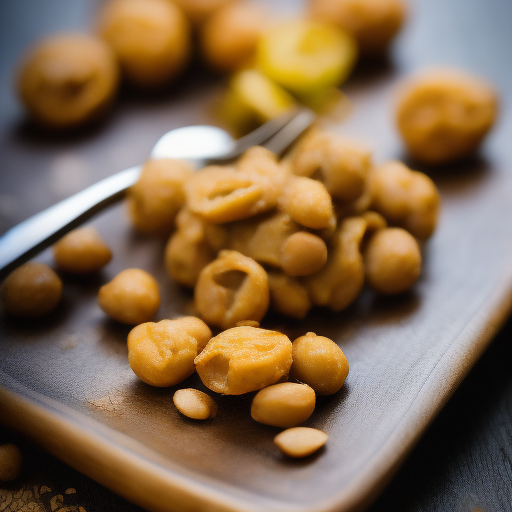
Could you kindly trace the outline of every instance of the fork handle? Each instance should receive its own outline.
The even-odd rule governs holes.
[[[54,243],[66,233],[73,229],[106,207],[122,198],[127,189],[136,183],[141,171],[141,166],[136,166],[115,174],[92,185],[80,192],[48,208],[17,225],[0,237],[0,281],[17,266],[29,259]]]

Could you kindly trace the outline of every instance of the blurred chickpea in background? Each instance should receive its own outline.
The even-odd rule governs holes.
[[[111,47],[119,60],[123,73],[130,82],[141,88],[158,88],[166,85],[183,70],[189,59],[191,43],[189,22],[179,7],[169,0],[110,0],[102,7],[99,18],[99,33]]]
[[[215,13],[224,7],[237,2],[239,0],[171,0],[175,3],[180,6],[183,11],[192,24],[197,26],[203,23]]]
[[[55,309],[61,298],[62,294],[62,281],[54,271],[45,264],[33,262],[29,262],[19,267],[6,277],[2,287],[2,300],[5,310],[10,314],[17,317],[32,318],[44,316],[48,314]]]
[[[378,56],[386,52],[388,46],[403,24],[407,10],[407,3],[403,0],[309,0],[310,11],[312,18],[329,23],[332,23],[351,34],[357,42],[361,54],[368,56]]]
[[[40,42],[29,51],[22,64],[18,80],[18,88],[20,97],[33,119],[43,126],[56,129],[76,128],[96,119],[104,113],[116,95],[119,79],[118,65],[113,52],[102,40],[90,35],[82,34],[63,34],[53,36]]]
[[[496,91],[488,84],[479,78],[456,70],[438,69],[423,72],[413,77],[402,86],[396,112],[396,120],[399,131],[410,154],[419,161],[433,165],[445,164],[466,157],[475,151],[495,122],[498,110],[498,99]]]

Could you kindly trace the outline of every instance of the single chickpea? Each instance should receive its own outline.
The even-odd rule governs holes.
[[[253,58],[259,38],[265,29],[267,18],[265,10],[259,5],[246,1],[238,3],[233,3],[220,9],[207,20],[201,30],[201,48],[204,59],[212,68],[220,72],[232,72],[244,67]]]
[[[125,324],[130,324],[134,325],[149,321],[158,311],[160,304],[160,298],[158,285],[155,279],[148,273],[140,269],[126,269],[115,276],[111,281],[100,288],[98,296],[98,302],[102,310],[115,320]]]
[[[74,128],[95,120],[105,112],[114,98],[117,91],[119,79],[119,70],[114,54],[104,42],[92,36],[84,34],[60,34],[38,43],[25,58],[18,80],[18,88],[21,99],[35,121],[46,127],[59,129]]]
[[[378,56],[383,54],[403,24],[406,14],[406,2],[401,0],[309,0],[310,10],[311,15],[316,19],[334,24],[352,35],[357,42],[361,54],[369,56]]]
[[[21,452],[17,446],[13,444],[4,444],[0,446],[0,481],[10,481],[14,480],[19,476],[22,466],[22,456]]]
[[[167,85],[176,75],[180,73],[188,62],[191,49],[191,40],[189,23],[180,8],[170,1],[166,0],[110,0],[103,6],[99,19],[99,33],[111,47],[119,60],[123,72],[128,80],[138,87],[151,89]]]
[[[360,245],[366,230],[367,224],[365,220],[359,217],[350,217],[343,220],[332,240],[333,247],[329,254],[327,262],[321,270],[315,274],[303,279],[313,304],[320,306],[327,306],[334,311],[341,311],[350,305],[359,294],[364,284],[364,269],[362,256],[360,250]]]
[[[237,1],[238,0],[173,0],[184,12],[187,17],[195,26],[199,26],[206,21],[217,12]]]
[[[280,200],[280,205],[284,212],[300,225],[313,229],[321,229],[329,226],[333,213],[333,209],[332,200],[330,195],[323,184],[315,180],[305,177],[294,176],[290,178],[286,185]]]
[[[72,231],[59,240],[53,247],[53,252],[55,261],[59,269],[69,273],[78,274],[86,274],[96,272],[108,264],[112,257],[111,250],[94,227],[90,226],[78,229]]]
[[[171,386],[179,383],[189,376],[195,371],[194,360],[200,350],[200,346],[204,347],[211,336],[211,331],[201,320],[193,317],[186,317],[174,320],[163,320],[157,323],[149,322],[138,325],[129,332],[128,339],[128,358],[130,366],[136,375],[143,381],[153,386],[162,387]]]
[[[347,359],[338,345],[328,338],[322,336],[318,336],[311,332],[298,338],[292,343],[293,357],[293,361],[290,375],[295,379],[311,386],[318,395],[327,395],[335,393],[342,387],[349,372],[349,367]]]
[[[306,427],[294,427],[285,430],[277,435],[274,439],[275,443],[282,452],[289,457],[300,458],[308,456],[315,452],[323,446],[324,446],[328,439],[328,435],[320,430]]]
[[[304,319],[312,306],[307,290],[299,280],[284,273],[279,271],[268,271],[268,279],[270,295],[270,308],[277,312],[293,318],[300,319]]]
[[[269,386],[263,389],[256,394],[252,402],[251,409],[251,415],[254,420],[268,425],[285,428],[294,427],[308,419],[314,411],[316,399],[314,390],[306,384],[299,384],[287,382]]]
[[[313,274],[320,270],[325,264],[328,256],[326,243],[319,236],[306,232],[299,232],[290,236],[285,242],[282,247],[280,263],[284,272],[291,276],[304,276]]]
[[[61,298],[62,294],[62,281],[54,271],[46,265],[41,263],[29,262],[19,267],[8,275],[3,284],[2,291],[2,299],[5,310],[11,315],[18,317],[23,317],[28,318],[45,316],[55,309]]]
[[[402,228],[387,228],[378,231],[370,237],[364,251],[364,262],[367,281],[373,289],[382,294],[390,295],[400,293],[410,288],[420,276],[422,260],[419,246],[415,238]]]
[[[437,224],[440,207],[440,195],[435,185],[431,179],[421,172],[413,171],[400,162],[392,161],[383,164],[373,169],[370,178],[372,201],[371,207],[381,214],[391,223],[407,229],[411,234],[420,239],[425,239],[431,236]]]
[[[235,325],[238,321],[247,319],[260,321],[267,311],[269,303],[269,292],[267,275],[264,269],[255,261],[235,251],[221,251],[217,259],[208,265],[201,271],[194,293],[196,308],[204,319],[210,324],[226,329]]]
[[[168,232],[173,228],[176,215],[185,203],[185,197],[184,184],[193,172],[190,164],[182,161],[170,159],[157,159],[148,161],[143,168],[139,180],[128,190],[128,208],[134,226],[140,231],[146,233],[163,233]]]
[[[410,154],[419,161],[433,165],[445,164],[466,157],[475,151],[495,121],[498,109],[498,100],[496,92],[491,86],[478,78],[455,70],[433,70],[419,74],[411,79],[402,88],[396,112],[396,119],[398,128]]]
[[[187,389],[181,389],[176,391],[173,396],[173,402],[177,409],[185,416],[192,419],[202,420],[214,418],[217,412],[217,406],[212,397],[196,389],[189,388]]]
[[[237,395],[261,389],[286,377],[292,362],[292,348],[291,343],[287,336],[278,332],[249,326],[242,326],[228,329],[210,340],[203,351],[195,358],[196,370],[205,386],[216,392],[231,395]]]

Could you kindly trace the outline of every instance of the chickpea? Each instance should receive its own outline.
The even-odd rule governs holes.
[[[285,428],[293,427],[308,419],[314,411],[316,399],[314,390],[309,385],[286,382],[266,387],[257,393],[253,400],[251,408],[251,415],[253,419],[261,423],[273,426]]]
[[[293,363],[291,369],[291,377],[312,387],[317,394],[322,395],[327,395],[335,393],[342,387],[349,372],[349,367],[347,359],[338,345],[328,338],[310,332],[303,336],[297,338],[292,344]]]
[[[22,66],[18,81],[18,88],[21,99],[35,121],[46,127],[59,129],[74,128],[90,122],[101,116],[108,108],[116,94],[119,80],[119,70],[114,54],[104,42],[92,36],[83,34],[61,34],[42,41],[29,51]]]
[[[320,270],[325,264],[327,260],[327,247],[324,241],[316,235],[305,232],[299,232],[290,236],[285,242],[282,248],[281,258],[280,262],[283,269],[289,276],[304,276],[313,274]]]
[[[402,89],[396,112],[396,119],[398,128],[410,154],[419,161],[433,165],[445,164],[466,157],[476,150],[496,119],[498,107],[498,99],[495,90],[488,84],[476,77],[453,70],[432,70],[413,77]]]
[[[282,452],[289,457],[300,458],[308,456],[324,446],[328,439],[328,435],[320,430],[306,427],[294,427],[285,430],[277,435],[274,439],[275,443]]]
[[[172,0],[179,6],[194,25],[201,25],[218,11],[219,11],[223,8],[229,6],[237,0]]]
[[[127,269],[116,275],[111,281],[100,288],[98,296],[98,302],[102,310],[112,318],[122,323],[134,325],[149,321],[158,311],[160,304],[160,298],[158,285],[155,279],[151,275],[144,271],[139,269]]]
[[[192,419],[203,420],[213,418],[216,416],[217,410],[217,406],[213,398],[198,390],[189,388],[187,389],[181,389],[176,391],[173,396],[173,402],[178,410],[184,415]]]
[[[273,310],[277,312],[297,319],[301,319],[305,318],[312,305],[306,289],[297,279],[278,271],[268,271],[268,279],[270,295],[270,305]]]
[[[61,298],[62,294],[62,281],[55,272],[46,265],[41,263],[29,262],[19,267],[9,274],[3,283],[2,292],[2,299],[4,307],[7,313],[14,316],[28,318],[45,316],[55,309]]]
[[[137,183],[130,188],[128,194],[128,206],[133,225],[140,231],[146,233],[163,233],[168,232],[173,228],[176,215],[185,203],[185,196],[184,185],[186,181],[192,174],[192,167],[187,163],[182,161],[169,159],[158,159],[146,162]]]
[[[278,332],[247,326],[242,326],[226,330],[210,340],[203,351],[195,358],[196,370],[205,386],[216,392],[231,395],[237,395],[261,389],[274,383],[287,376],[292,360],[292,348],[291,343],[287,336]]]
[[[410,169],[402,163],[395,161],[391,161],[377,167],[373,170],[370,178],[372,194],[372,208],[383,215],[391,223],[403,227],[416,237],[420,239],[425,239],[431,236],[437,224],[440,206],[440,195],[435,185],[429,177],[422,173]]]
[[[168,84],[185,66],[189,58],[191,47],[189,22],[180,9],[174,3],[167,0],[111,0],[103,6],[99,21],[99,32],[115,52],[126,78],[135,85],[142,88],[157,88]]]
[[[0,447],[0,480],[2,482],[15,480],[19,476],[22,466],[22,456],[21,452],[17,446],[13,444],[2,444]]]
[[[364,283],[364,269],[362,256],[360,250],[360,245],[368,223],[364,219],[356,217],[350,217],[343,220],[333,240],[333,247],[323,268],[315,274],[304,279],[304,283],[314,305],[327,306],[334,311],[341,311],[350,305],[360,293]]]
[[[367,223],[366,231],[365,236],[379,230],[387,227],[387,222],[383,216],[376,212],[372,211],[367,211],[363,213],[362,212],[361,216]]]
[[[112,255],[111,250],[94,227],[90,226],[78,229],[72,231],[59,240],[53,247],[53,252],[56,264],[63,271],[76,274],[86,274],[98,271],[111,261]]]
[[[219,10],[207,20],[202,28],[201,47],[204,59],[212,68],[220,72],[231,72],[241,68],[250,61],[254,54],[258,40],[265,28],[267,18],[265,11],[261,6],[247,2],[229,4]]]
[[[201,272],[194,292],[196,308],[204,319],[210,324],[226,329],[235,325],[238,321],[246,319],[260,321],[266,313],[269,303],[269,292],[267,275],[263,268],[255,261],[235,251],[220,251],[218,258],[204,268]]]
[[[364,251],[364,261],[367,280],[371,287],[379,293],[389,295],[400,293],[410,288],[420,276],[422,260],[420,250],[416,239],[402,228],[387,228],[378,231],[370,237]]]
[[[357,42],[361,54],[369,56],[377,56],[384,53],[392,40],[403,24],[406,13],[406,4],[404,0],[309,0],[311,16],[321,21],[332,23],[351,34]]]
[[[193,317],[187,317],[174,320],[163,320],[157,323],[149,322],[138,325],[129,332],[128,339],[128,358],[130,366],[136,375],[143,381],[153,386],[162,387],[171,386],[179,383],[189,376],[195,371],[194,360],[198,353],[200,345],[205,346],[207,341],[211,338],[211,331],[201,320]]]
[[[291,177],[287,183],[280,200],[281,208],[295,221],[303,226],[313,229],[321,229],[329,226],[333,213],[333,209],[331,197],[323,184],[315,180],[305,177]]]

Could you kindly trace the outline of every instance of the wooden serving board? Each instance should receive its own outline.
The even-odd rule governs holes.
[[[214,420],[201,423],[183,418],[172,405],[173,389],[155,389],[140,382],[127,365],[126,335],[130,329],[105,318],[95,301],[98,288],[122,269],[139,266],[154,274],[162,286],[161,319],[190,313],[192,295],[168,280],[162,265],[163,241],[137,236],[130,227],[122,204],[93,221],[114,250],[114,260],[96,278],[80,279],[64,276],[64,301],[49,318],[36,322],[16,321],[0,315],[0,421],[30,436],[61,459],[139,505],[155,511],[233,511],[317,512],[362,510],[377,496],[489,343],[512,307],[512,125],[507,100],[512,99],[512,71],[506,63],[505,50],[512,47],[512,34],[501,25],[490,30],[501,4],[472,0],[471,17],[487,30],[488,38],[473,39],[474,26],[452,8],[453,20],[447,29],[438,16],[443,1],[414,1],[411,19],[389,64],[358,70],[344,89],[354,108],[351,117],[331,128],[363,140],[375,149],[375,161],[403,157],[392,119],[394,91],[400,79],[412,69],[434,63],[457,65],[485,75],[499,87],[505,97],[502,119],[477,158],[430,173],[439,187],[444,201],[439,230],[423,247],[424,271],[413,292],[385,300],[365,290],[353,306],[339,314],[315,310],[301,323],[272,315],[262,325],[282,330],[293,339],[309,330],[332,338],[343,348],[351,367],[345,387],[335,396],[319,397],[316,411],[306,425],[322,429],[330,435],[326,448],[308,460],[289,460],[279,453],[272,440],[279,430],[255,423],[249,416],[251,397],[218,397],[219,414]],[[207,109],[221,85],[212,77],[192,73],[167,96],[144,101],[125,93],[106,124],[67,140],[44,137],[20,121],[20,112],[6,86],[2,86],[0,229],[4,229],[103,176],[142,161],[159,135],[174,127],[208,122]],[[20,48],[42,32],[81,25],[92,16],[91,3],[52,0],[27,16],[12,42],[3,66],[10,65]],[[33,3],[23,0],[1,8],[11,17]],[[205,389],[194,375],[182,384]],[[51,263],[51,254],[45,253],[38,259]],[[298,10],[298,3],[287,1],[286,7]]]

